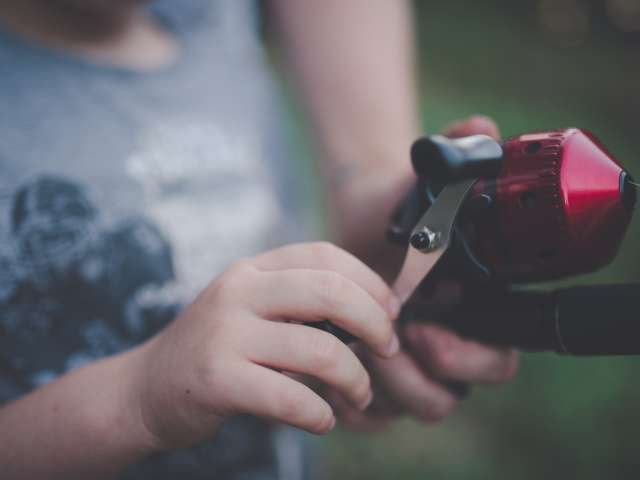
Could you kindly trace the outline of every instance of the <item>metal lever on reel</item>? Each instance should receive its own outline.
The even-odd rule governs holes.
[[[447,183],[413,227],[409,236],[406,256],[401,270],[392,287],[393,290],[403,304],[411,297],[418,286],[430,272],[450,246],[457,217],[468,194],[479,176],[494,176],[501,167],[502,151],[499,143],[484,134],[453,140],[437,135],[418,139],[411,148],[412,165],[418,176],[430,175],[437,181]],[[332,333],[346,344],[356,340],[352,335],[327,321],[307,324]]]

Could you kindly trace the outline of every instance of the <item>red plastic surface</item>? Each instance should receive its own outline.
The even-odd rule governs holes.
[[[525,281],[549,279],[592,271],[610,262],[615,256],[631,218],[631,210],[622,202],[620,184],[623,168],[591,133],[578,129],[567,129],[556,131],[522,135],[508,140],[503,145],[505,157],[502,171],[495,181],[479,181],[474,190],[474,194],[486,193],[494,198],[493,208],[475,223],[478,234],[478,257],[497,277],[515,281]]]

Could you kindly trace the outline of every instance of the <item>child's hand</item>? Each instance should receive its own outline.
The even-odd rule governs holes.
[[[188,445],[212,436],[227,417],[247,413],[289,424],[316,433],[325,433],[333,427],[335,420],[331,406],[307,386],[280,372],[293,372],[312,376],[340,392],[358,409],[364,409],[371,401],[370,377],[353,351],[329,333],[288,321],[309,322],[327,319],[358,337],[380,356],[389,357],[399,350],[392,323],[399,310],[398,302],[381,278],[353,256],[329,244],[315,243],[287,246],[234,264],[205,289],[194,302],[168,327],[139,350],[139,398],[142,420],[161,448],[174,448]]]

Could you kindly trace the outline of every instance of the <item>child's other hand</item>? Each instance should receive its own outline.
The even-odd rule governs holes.
[[[331,334],[295,322],[312,322],[327,319],[358,337],[379,356],[388,357],[397,352],[399,347],[392,323],[398,312],[398,301],[381,278],[353,256],[326,242],[288,246],[237,262],[220,275],[171,325],[139,349],[139,390],[136,394],[142,421],[156,440],[159,449],[182,447],[212,437],[227,417],[247,413],[289,424],[316,433],[328,432],[336,422],[330,405],[307,386],[281,372],[296,373],[311,376],[337,391],[357,409],[363,409],[371,402],[371,387],[369,375],[353,351]]]

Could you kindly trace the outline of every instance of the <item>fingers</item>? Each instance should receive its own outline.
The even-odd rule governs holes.
[[[348,399],[352,405],[361,410],[367,407],[372,398],[369,375],[360,361],[352,351],[334,336],[326,332],[300,325],[271,322],[256,322],[252,326],[253,334],[245,346],[247,351],[246,355],[251,360],[262,365],[286,371],[309,375],[334,388]]]
[[[342,424],[353,431],[370,433],[382,431],[389,426],[390,422],[397,418],[397,415],[373,413],[370,409],[365,412],[354,408],[336,391],[328,391],[326,399],[332,407],[336,415]]]
[[[444,387],[426,375],[422,369],[406,353],[402,352],[389,359],[383,359],[371,356],[369,360],[369,370],[374,377],[373,382],[384,390],[384,394],[399,408],[422,421],[430,423],[442,419],[454,408],[456,401],[452,394]]]
[[[333,271],[295,269],[266,272],[262,272],[253,278],[251,288],[252,295],[247,301],[255,313],[266,318],[283,318],[308,321],[328,320],[364,341],[369,347],[382,356],[392,356],[400,347],[389,313],[380,306],[369,293],[352,280]]]
[[[426,370],[438,379],[480,383],[498,383],[506,381],[513,377],[517,369],[518,357],[516,350],[506,348],[494,348],[469,340],[464,340],[454,333],[438,325],[414,323],[406,327],[403,335],[414,357]]]
[[[236,410],[290,425],[312,433],[321,434],[326,433],[332,429],[335,424],[335,418],[332,410],[328,403],[308,387],[280,373],[259,365],[247,364],[237,375],[237,382],[229,382],[227,394],[232,400]]]
[[[353,255],[327,242],[316,242],[285,246],[256,256],[252,261],[256,268],[267,271],[290,269],[306,269],[334,271],[351,280],[362,288],[378,302],[394,319],[397,315],[401,306],[388,285],[383,281],[381,277]]]
[[[443,135],[453,138],[462,137],[471,135],[482,134],[487,135],[495,139],[500,139],[500,133],[498,128],[494,121],[485,116],[479,115],[474,115],[465,119],[453,123],[447,126],[443,131]]]

